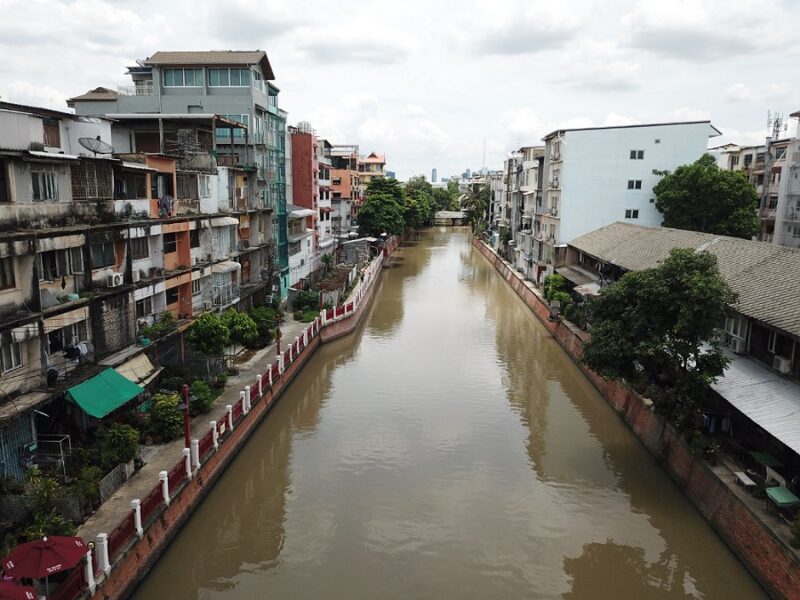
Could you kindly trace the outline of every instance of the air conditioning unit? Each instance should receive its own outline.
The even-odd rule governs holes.
[[[782,374],[790,374],[792,365],[791,359],[781,356],[775,354],[773,361],[773,368],[778,371]]]
[[[730,348],[734,353],[742,355],[747,353],[747,347],[746,340],[743,338],[731,336],[729,343]]]
[[[123,284],[123,273],[112,272],[108,277],[108,287],[117,287]]]
[[[136,283],[140,281],[141,272],[137,269],[132,270],[132,279],[133,283]]]

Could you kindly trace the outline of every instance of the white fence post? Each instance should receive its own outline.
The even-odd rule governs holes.
[[[194,472],[198,471],[200,467],[199,439],[191,439],[191,456],[192,468]]]
[[[228,429],[233,432],[233,426],[232,405],[228,404],[226,407],[228,425]]]
[[[247,404],[248,396],[245,390],[241,391],[240,391],[239,395],[243,410],[243,414],[246,415],[248,412],[248,408]]]
[[[284,370],[284,356],[282,352],[278,357],[279,373],[280,374],[282,374]]]
[[[210,426],[212,433],[212,443],[215,450],[217,450],[219,446],[218,435],[217,425],[217,421],[210,421]]]
[[[143,536],[143,531],[141,515],[141,504],[139,499],[131,500],[131,507],[134,512],[134,523],[137,536],[141,539]]]
[[[84,567],[85,578],[91,595],[95,594],[96,588],[96,582],[95,582],[92,557],[92,552],[90,548],[86,554],[86,563]]]
[[[191,455],[190,457],[191,452],[189,448],[183,448],[182,451],[187,479],[190,480],[192,479]]]
[[[159,479],[161,482],[162,494],[162,498],[165,504],[165,505],[169,506],[170,502],[169,490],[168,473],[167,471],[159,471]]]
[[[97,560],[98,564],[98,571],[102,573],[108,573],[110,570],[110,564],[108,548],[108,537],[106,533],[99,533],[96,537]]]
[[[305,329],[303,332],[303,345],[306,346],[308,345],[308,329]]]
[[[273,371],[271,363],[268,366],[268,371],[267,369],[268,377],[268,382],[271,388],[273,384],[272,374],[272,370]]]
[[[256,375],[256,379],[258,391],[258,395],[259,399],[263,396],[263,380],[262,376],[258,375]]]

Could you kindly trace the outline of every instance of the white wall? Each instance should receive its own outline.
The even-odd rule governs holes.
[[[63,119],[61,122],[61,142],[62,148],[66,153],[71,154],[93,156],[93,153],[79,144],[78,139],[82,137],[95,138],[99,135],[102,141],[112,144],[111,122],[91,117],[76,117],[76,119]],[[114,152],[126,152],[126,149],[119,150],[115,147]]]
[[[661,226],[662,216],[650,200],[655,198],[652,189],[660,179],[652,170],[672,170],[681,165],[695,162],[706,150],[710,134],[715,133],[708,123],[687,124],[576,131],[566,131],[562,147],[560,227],[560,243],[567,243],[579,236],[616,221],[625,221],[644,226]],[[627,190],[627,180],[642,180],[642,190]],[[630,150],[644,150],[644,160],[630,160]],[[625,209],[639,209],[639,219],[625,219]]]

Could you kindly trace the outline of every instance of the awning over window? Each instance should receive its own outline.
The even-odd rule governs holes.
[[[121,375],[111,367],[96,376],[78,385],[71,388],[67,391],[67,398],[76,404],[90,416],[100,419],[116,410],[143,392],[143,388]]]
[[[576,285],[580,286],[591,282],[595,282],[599,280],[599,276],[597,274],[576,265],[571,265],[569,266],[559,267],[554,270],[561,275]]]
[[[160,373],[161,369],[156,368],[145,354],[140,354],[115,368],[115,371],[135,384],[147,385]]]
[[[210,223],[212,227],[230,226],[234,225],[238,226],[239,222],[238,219],[231,217],[218,217],[210,219]]]

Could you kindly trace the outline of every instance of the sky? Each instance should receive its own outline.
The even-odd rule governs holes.
[[[800,38],[796,34],[800,13],[800,0],[539,0],[475,2],[443,0],[367,1],[213,0],[0,0],[0,97],[8,101],[66,109],[65,99],[101,85],[112,88],[130,83],[124,69],[159,50],[266,49],[280,89],[280,106],[289,112],[289,124],[306,121],[331,143],[358,144],[362,152],[386,153],[388,167],[402,179],[437,168],[440,178],[484,166],[500,169],[507,153],[521,146],[537,144],[544,134],[557,128],[708,119],[724,134],[709,143],[763,144],[769,110],[787,115],[800,109]]]

